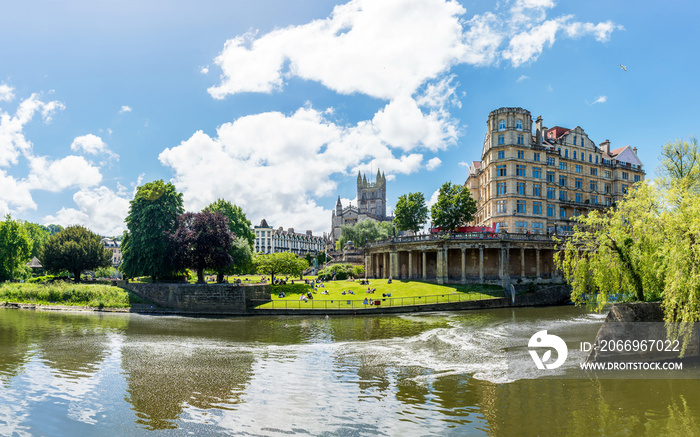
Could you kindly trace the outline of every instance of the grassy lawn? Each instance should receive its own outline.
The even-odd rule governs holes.
[[[355,281],[330,281],[313,291],[309,287],[302,284],[282,286],[272,286],[272,301],[256,307],[258,308],[319,309],[331,308],[339,309],[375,308],[375,305],[369,305],[369,300],[380,301],[380,306],[399,306],[454,302],[485,299],[505,296],[501,286],[493,285],[470,284],[462,285],[440,285],[432,283],[419,281],[395,280],[389,285],[386,279],[370,280],[369,288],[376,289],[373,293],[366,293],[368,285],[361,285],[359,280]],[[299,298],[308,291],[312,291],[313,299],[303,301]],[[277,297],[280,291],[284,291],[287,297],[281,298]],[[369,299],[368,304],[364,303],[365,298]],[[328,291],[327,295],[321,293]]]
[[[29,303],[45,305],[58,305],[118,308],[128,308],[133,303],[142,302],[138,297],[120,288],[108,285],[88,284],[77,284],[62,282],[50,284],[6,283],[0,285],[0,302]]]

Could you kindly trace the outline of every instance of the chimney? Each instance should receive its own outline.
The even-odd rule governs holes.
[[[543,139],[542,124],[542,119],[541,115],[539,115],[536,120],[536,143],[538,146],[542,146]]]
[[[288,233],[289,233],[293,234],[294,232],[294,228],[288,228]]]
[[[609,155],[610,153],[610,141],[607,139],[599,145],[603,153]]]
[[[633,147],[633,149],[632,149],[635,154],[636,156],[638,151],[637,147]]]
[[[312,236],[312,230],[306,230],[306,235],[308,236]]]

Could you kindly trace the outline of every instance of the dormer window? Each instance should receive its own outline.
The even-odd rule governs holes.
[[[519,130],[523,130],[522,120],[521,122],[521,120],[517,120],[516,123],[516,129]]]
[[[499,121],[498,129],[501,130],[505,130],[506,126],[506,123],[503,119]]]

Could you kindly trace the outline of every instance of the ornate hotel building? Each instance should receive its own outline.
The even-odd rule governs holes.
[[[473,223],[478,226],[499,225],[499,229],[514,233],[552,234],[571,232],[573,223],[571,219],[594,209],[600,209],[612,205],[623,197],[634,183],[644,179],[645,173],[635,147],[625,146],[611,150],[608,139],[596,146],[581,127],[571,129],[558,126],[545,128],[541,116],[536,119],[534,136],[532,132],[532,118],[530,112],[522,108],[500,108],[489,113],[486,134],[480,161],[475,161],[470,165],[466,185],[477,202],[477,212]]]

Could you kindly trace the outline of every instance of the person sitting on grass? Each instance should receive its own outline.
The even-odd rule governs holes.
[[[368,300],[366,297],[363,301],[363,305],[367,305],[368,304]]]
[[[387,282],[387,284],[391,284],[392,282],[392,278],[389,278]]]

